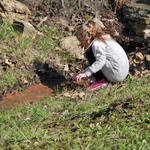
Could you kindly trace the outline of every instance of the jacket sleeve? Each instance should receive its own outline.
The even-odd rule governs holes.
[[[96,59],[96,60],[92,65],[88,67],[83,71],[88,77],[92,75],[92,74],[97,72],[97,71],[101,70],[104,65],[105,65],[106,59],[106,54],[105,52],[106,44],[102,42],[98,41],[94,41],[94,43],[92,45],[92,51]]]

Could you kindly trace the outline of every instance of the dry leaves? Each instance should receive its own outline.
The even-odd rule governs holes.
[[[4,60],[6,61],[4,61],[6,65],[10,66],[8,67],[13,67],[14,65],[11,60],[7,59]]]
[[[69,71],[69,65],[67,63],[64,67],[64,71],[67,72]]]
[[[129,56],[130,67],[130,71],[133,76],[138,76],[149,75],[150,73],[150,56],[148,48],[144,48],[146,49],[142,49],[141,52],[139,48],[139,51],[130,53]]]
[[[66,91],[68,92],[64,92],[63,95],[64,96],[68,98],[74,98],[72,99],[77,98],[78,98],[82,99],[85,95],[85,92],[81,92],[73,91],[75,92],[70,91]]]

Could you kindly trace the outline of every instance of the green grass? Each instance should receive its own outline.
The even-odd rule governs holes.
[[[128,77],[125,83],[117,85],[110,85],[106,88],[101,89],[97,92],[91,93],[82,88],[78,88],[74,91],[70,91],[70,94],[74,94],[74,92],[78,92],[85,91],[85,96],[81,98],[77,97],[73,98],[67,98],[60,92],[54,97],[49,97],[33,104],[25,104],[7,111],[0,111],[0,149],[12,149],[16,150],[23,149],[28,149],[65,150],[79,150],[83,149],[98,150],[138,150],[148,150],[150,146],[150,94],[150,85],[148,77],[143,77],[136,79]]]
[[[1,93],[5,90],[7,90],[8,86],[11,88],[23,89],[23,87],[25,87],[34,82],[34,78],[36,74],[35,72],[37,69],[41,69],[42,65],[43,64],[44,64],[46,59],[51,59],[60,60],[60,64],[62,64],[62,65],[70,59],[67,60],[68,55],[64,53],[66,52],[59,52],[59,53],[55,50],[59,45],[59,38],[66,36],[66,33],[62,31],[60,32],[59,28],[57,26],[53,27],[53,26],[46,28],[45,27],[41,28],[43,35],[39,36],[35,39],[34,40],[23,38],[20,34],[15,32],[11,26],[7,24],[2,24],[0,30],[0,82],[0,93]],[[24,84],[25,79],[26,81],[27,79],[28,84]],[[66,56],[66,61],[62,56]],[[42,64],[38,66],[39,62]],[[16,83],[19,86],[15,86]],[[8,64],[6,60],[8,60]]]
[[[62,92],[56,88],[57,92],[55,97],[46,97],[42,100],[33,104],[26,103],[10,110],[0,110],[0,150],[30,150],[34,149],[39,150],[106,150],[148,150],[150,146],[150,88],[150,78],[146,76],[139,78],[134,78],[129,75],[123,84],[110,85],[106,88],[101,89],[94,93],[86,91],[85,87],[77,87],[71,90],[64,88]],[[23,38],[17,33],[13,29],[10,25],[2,25],[0,29],[0,93],[7,90],[8,87],[21,90],[34,82],[35,70],[41,68],[46,59],[53,58],[60,60],[60,63],[65,64],[69,62],[75,63],[75,59],[71,56],[73,55],[64,51],[55,51],[59,45],[59,39],[67,35],[68,34],[56,27],[42,28],[43,36],[40,36],[33,40]],[[83,97],[75,96],[74,95],[82,92],[86,93]],[[69,92],[70,97],[65,97],[65,92]],[[25,79],[29,83],[24,83]]]

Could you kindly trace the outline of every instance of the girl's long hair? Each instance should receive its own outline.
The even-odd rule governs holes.
[[[103,35],[105,35],[104,31],[103,30],[97,23],[92,20],[89,20],[89,21],[83,24],[82,26],[82,30],[81,32],[82,36],[80,36],[79,40],[81,44],[84,48],[87,48],[94,39],[98,39],[104,42],[105,42],[105,38],[104,40]]]

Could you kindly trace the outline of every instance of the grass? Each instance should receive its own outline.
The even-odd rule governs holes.
[[[89,92],[83,87],[77,87],[69,91],[65,86],[62,92],[57,89],[57,94],[53,97],[46,97],[42,100],[33,104],[27,103],[14,108],[10,110],[0,110],[0,149],[5,150],[30,150],[34,149],[39,150],[43,149],[46,150],[122,150],[148,150],[150,146],[150,84],[150,78],[146,76],[139,78],[133,78],[130,74],[123,84],[110,85],[106,88],[101,89],[97,92]],[[2,25],[0,29],[0,88],[0,92],[7,90],[8,87],[13,87],[20,90],[33,82],[36,69],[40,69],[47,58],[57,58],[63,65],[67,62],[74,62],[74,59],[71,54],[61,51],[56,51],[60,38],[66,36],[66,32],[60,31],[58,27],[41,28],[44,34],[34,40],[24,39],[17,33],[13,29],[10,25]],[[84,96],[74,96],[75,94],[79,94],[84,91]],[[65,96],[65,92],[69,92],[69,97]]]
[[[62,55],[63,57],[65,52],[56,52],[55,50],[59,45],[58,39],[65,36],[66,36],[64,31],[60,32],[58,27],[57,29],[57,27],[42,28],[43,36],[38,37],[34,40],[23,38],[20,34],[15,32],[12,27],[13,26],[7,25],[6,24],[1,26],[0,31],[0,64],[1,62],[0,69],[0,79],[1,77],[0,84],[0,93],[2,93],[4,89],[7,90],[8,86],[15,89],[16,87],[20,89],[22,89],[27,86],[31,83],[31,85],[34,81],[34,77],[36,74],[36,70],[41,69],[42,65],[43,64],[44,64],[46,59],[50,59],[53,58],[58,61],[59,60],[62,65],[69,60],[69,58],[66,62],[62,57]],[[25,79],[28,83],[29,84],[24,83]],[[15,86],[16,83],[19,86]],[[68,57],[65,54],[66,58]],[[40,61],[40,65],[38,65],[39,63]]]
[[[128,77],[125,83],[118,85],[111,85],[94,93],[90,93],[85,90],[85,96],[81,98],[78,97],[72,98],[63,97],[63,93],[59,93],[54,97],[48,97],[39,102],[32,104],[25,104],[7,111],[0,111],[0,149],[13,149],[17,150],[22,149],[47,149],[54,150],[58,149],[67,150],[79,150],[84,149],[96,150],[94,149],[103,150],[116,149],[123,150],[147,150],[150,146],[150,111],[149,113],[150,105],[150,97],[149,93],[150,89],[149,77],[143,77],[139,79]],[[77,88],[76,92],[81,92],[83,88]],[[69,91],[73,94],[76,91]]]

